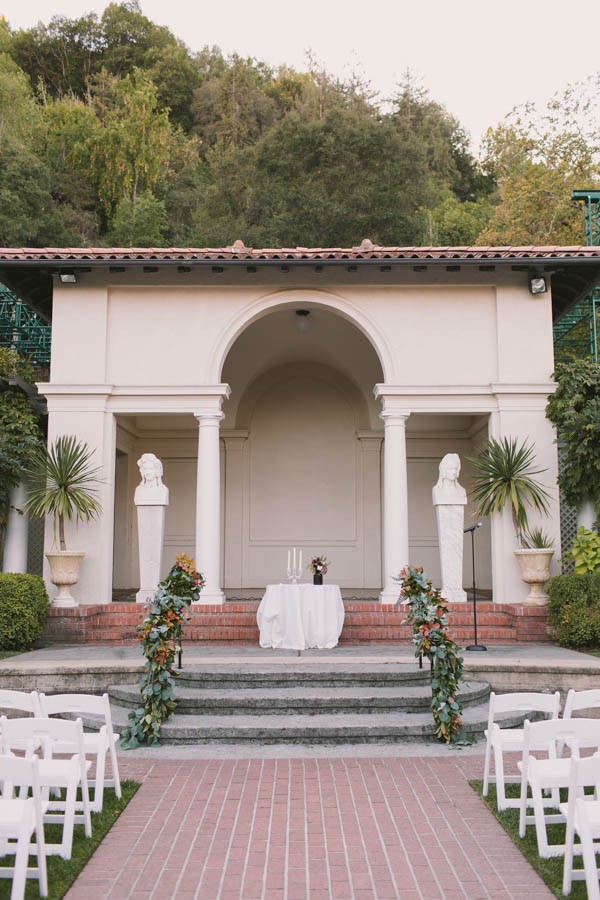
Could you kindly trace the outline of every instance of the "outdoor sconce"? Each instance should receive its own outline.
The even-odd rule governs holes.
[[[529,276],[529,290],[532,295],[536,295],[546,293],[548,289],[547,282],[545,277],[536,273]]]
[[[297,309],[296,312],[296,327],[299,332],[304,333],[308,331],[310,327],[310,323],[308,318],[310,314],[310,311],[305,309]]]
[[[78,281],[74,272],[62,272],[58,275],[62,284],[74,284]]]

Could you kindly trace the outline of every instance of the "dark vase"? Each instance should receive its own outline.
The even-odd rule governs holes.
[[[313,574],[313,584],[316,585],[322,585],[323,583],[323,574],[319,572],[317,574],[317,572]]]

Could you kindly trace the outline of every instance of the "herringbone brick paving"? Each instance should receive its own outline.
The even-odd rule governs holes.
[[[468,779],[481,777],[483,761],[481,756],[427,757],[343,757],[332,751],[331,758],[173,759],[122,757],[122,776],[142,780],[142,786],[67,895],[67,900],[148,900],[152,898],[190,900],[362,900],[458,898],[504,900],[536,900],[552,896],[468,784]]]

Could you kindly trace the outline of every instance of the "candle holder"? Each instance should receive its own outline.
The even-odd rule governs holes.
[[[302,575],[302,567],[297,567],[292,566],[288,567],[286,571],[288,580],[293,584],[297,584]]]

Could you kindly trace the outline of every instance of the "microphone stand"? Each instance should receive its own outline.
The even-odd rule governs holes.
[[[471,533],[472,553],[472,567],[473,589],[473,608],[474,630],[474,644],[468,645],[465,649],[468,651],[487,651],[487,647],[478,643],[477,628],[476,588],[475,567],[475,558],[474,535],[476,530],[483,524],[481,522],[468,528],[464,529],[464,533]]]

